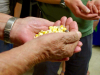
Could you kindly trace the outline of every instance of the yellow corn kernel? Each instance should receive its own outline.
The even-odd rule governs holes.
[[[49,29],[53,29],[55,27],[51,26],[50,25]]]
[[[39,36],[43,35],[43,33],[39,32],[38,36],[39,34]]]
[[[44,34],[47,34],[49,32],[45,31],[44,30]]]
[[[61,29],[65,32],[65,30],[68,30],[65,28]]]
[[[59,33],[64,32],[68,32],[68,30],[62,25],[60,26],[51,26],[50,25],[49,30],[45,31],[41,30],[38,34],[36,34],[34,38],[38,37],[44,34],[53,33],[57,33],[58,32]]]

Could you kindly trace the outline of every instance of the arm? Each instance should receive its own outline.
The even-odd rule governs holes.
[[[95,21],[94,20],[93,26],[93,30],[95,30],[95,27],[98,25],[99,21],[99,20]]]
[[[12,50],[6,51],[6,52],[0,53],[0,75],[19,75],[25,72],[27,70],[32,67],[36,64],[40,62],[43,62],[43,61],[54,61],[54,60],[60,60],[64,58],[72,56],[76,47],[76,46],[78,47],[78,51],[77,52],[79,52],[81,49],[80,48],[82,46],[82,44],[77,46],[77,43],[78,43],[79,39],[81,38],[81,33],[77,31],[75,32],[75,31],[73,31],[74,30],[76,29],[77,30],[77,23],[76,22],[71,21],[71,24],[69,24],[71,29],[72,28],[72,30],[73,32],[69,32],[69,33],[57,33],[57,34],[54,33],[54,34],[53,33],[52,34],[48,34],[48,35],[43,35],[44,36],[38,37],[39,38],[34,39],[18,47],[14,48]],[[37,26],[36,23],[38,23],[38,22],[36,22],[36,21],[39,21],[41,27],[41,23],[44,25],[45,25],[46,23],[48,24],[51,23],[52,26],[53,23],[44,19],[42,20],[42,19],[37,19],[37,18],[27,18],[23,20],[23,19],[18,19],[18,21],[17,22],[15,22],[14,27],[12,29],[13,34],[10,34],[14,36],[14,34],[17,35],[16,32],[18,32],[21,33],[18,29],[21,28],[22,25],[19,24],[22,24],[23,23],[25,27],[26,28],[28,27],[25,25],[26,24],[26,22],[29,22],[30,25],[29,19],[31,21],[32,24],[34,23],[32,23],[33,22],[33,19],[35,20],[35,24]],[[0,29],[0,39],[2,37],[2,39],[4,38],[2,36],[3,36],[3,30],[4,30],[5,24],[8,20],[12,16],[6,15],[5,14],[2,14],[0,13],[0,18],[2,18],[2,20],[0,19],[1,21],[0,21],[0,25],[1,27],[0,27],[1,29]],[[34,32],[32,31],[33,28],[32,28],[32,26],[31,26],[32,29],[29,29],[29,27],[28,28],[29,30],[31,30],[32,32],[31,32],[32,34],[36,32]],[[42,28],[40,27],[40,29],[38,29],[38,27],[37,27],[38,30],[41,30]],[[27,32],[26,30],[28,29],[25,29],[25,32]],[[16,26],[16,25],[20,25],[20,26]],[[74,25],[76,26],[73,28]],[[28,34],[31,34],[28,32]],[[55,37],[55,38],[52,38],[52,37]],[[30,19],[32,19],[32,21]],[[24,21],[24,22],[22,22],[22,21]],[[22,23],[20,23],[21,21]],[[23,29],[21,29],[23,31]],[[29,37],[30,35],[28,35]],[[1,26],[4,25],[4,26]],[[15,37],[18,38],[18,37]],[[3,15],[1,16],[1,15]],[[18,30],[16,31],[16,30]],[[22,33],[22,34],[24,34]],[[43,23],[42,22],[43,22]],[[27,24],[28,25],[28,24]],[[38,25],[39,25],[39,24]],[[60,24],[59,24],[60,25]],[[33,26],[34,27],[34,26]],[[35,30],[35,29],[34,29]],[[32,32],[33,32],[33,33]],[[26,36],[26,35],[25,35]],[[20,36],[19,36],[20,37]],[[66,37],[67,36],[67,37]],[[74,37],[74,38],[73,38]],[[20,39],[21,40],[21,39]],[[16,42],[15,42],[16,43]],[[13,71],[12,71],[13,70]]]
[[[14,17],[20,17],[22,6],[22,4],[17,2],[14,10]]]
[[[43,59],[42,60],[40,56],[39,56],[40,55],[36,53],[41,53],[37,51],[39,51],[37,48],[36,43],[33,43],[32,45],[34,49],[32,49],[32,46],[30,50],[28,47],[31,47],[27,44],[14,48],[13,49],[6,52],[0,53],[0,75],[19,75],[23,73],[31,68],[37,63],[41,62],[41,59],[43,62],[45,58]],[[40,57],[38,59],[38,56]]]

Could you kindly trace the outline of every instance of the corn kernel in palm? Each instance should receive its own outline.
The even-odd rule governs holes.
[[[36,34],[34,38],[38,37],[40,35]]]
[[[61,24],[60,29],[63,29],[65,27],[62,25]]]
[[[47,34],[49,32],[45,31],[44,30],[44,34]]]
[[[39,32],[38,36],[39,34],[39,36],[43,35],[43,33]]]
[[[50,26],[49,29],[51,30],[55,27],[52,26]]]
[[[58,27],[57,31],[63,30],[59,28]]]
[[[51,30],[47,30],[47,33],[52,33],[52,31]]]
[[[63,30],[59,30],[58,32],[63,32]]]
[[[64,27],[62,30],[65,32],[67,29]]]

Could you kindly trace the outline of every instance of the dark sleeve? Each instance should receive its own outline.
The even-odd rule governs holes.
[[[36,0],[31,0],[31,2],[36,2]]]
[[[22,4],[23,0],[17,0],[17,2]]]

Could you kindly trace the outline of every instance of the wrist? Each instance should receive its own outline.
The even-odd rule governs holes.
[[[68,6],[70,2],[70,0],[64,0],[66,6]]]
[[[3,40],[4,40],[4,36],[3,38],[4,34],[4,29],[8,20],[10,20],[8,19],[12,17],[12,16],[1,13],[0,14],[0,39]]]
[[[14,17],[13,17],[9,19],[6,24],[4,30],[4,41],[7,43],[11,43],[10,38],[10,33],[15,22],[18,18]]]

